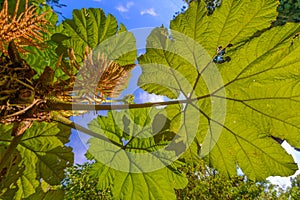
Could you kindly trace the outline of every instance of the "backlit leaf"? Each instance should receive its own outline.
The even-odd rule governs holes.
[[[163,115],[172,117],[172,114],[166,115],[165,109],[148,108],[140,109],[125,111],[112,111],[108,112],[108,116],[101,116],[89,123],[89,128],[100,135],[107,137],[111,142],[98,139],[95,137],[89,140],[90,146],[88,152],[98,162],[92,167],[91,176],[98,178],[98,185],[99,189],[104,189],[111,185],[114,197],[120,199],[159,199],[164,198],[171,199],[175,199],[174,188],[182,188],[186,186],[187,182],[185,176],[175,169],[168,167],[168,160],[175,156],[173,149],[166,152],[155,153],[155,151],[160,150],[172,140],[174,136],[165,140],[160,140],[156,142],[154,138],[155,134],[159,134],[163,131],[167,133],[166,127],[169,130],[170,124],[162,122],[163,126],[153,129],[153,125],[157,127],[157,115],[162,120],[168,121],[160,116]]]
[[[276,19],[276,7],[279,2],[275,0],[257,1],[244,0],[246,1],[223,0],[221,7],[217,8],[212,16],[206,16],[205,5],[202,1],[193,2],[185,13],[179,15],[170,23],[171,31],[162,28],[153,30],[147,40],[147,52],[138,59],[143,71],[139,81],[139,86],[149,92],[175,99],[179,97],[186,101],[184,123],[182,127],[197,126],[198,132],[190,149],[186,152],[185,156],[197,155],[204,156],[208,163],[217,168],[221,173],[231,176],[236,174],[237,164],[249,178],[262,180],[271,175],[288,176],[293,174],[298,169],[293,159],[271,136],[284,139],[294,147],[299,147],[300,121],[298,113],[300,107],[299,98],[300,94],[299,81],[300,74],[299,65],[300,44],[299,37],[294,37],[300,30],[300,25],[291,23],[281,27],[269,28],[272,21]],[[199,120],[187,125],[190,119],[185,115],[189,112],[198,112]],[[214,63],[215,56],[221,56],[216,47],[225,50],[222,54],[224,61],[218,63]]]
[[[24,171],[15,175],[18,176],[17,184],[18,190],[15,195],[16,199],[26,198],[33,194],[40,183],[41,178],[52,185],[60,184],[60,183],[64,177],[64,169],[68,166],[72,166],[73,158],[72,148],[64,146],[69,140],[70,128],[56,123],[48,123],[44,122],[40,123],[34,122],[30,129],[27,129],[24,133],[17,147],[17,151],[19,152],[22,159],[19,166],[24,166]],[[6,146],[10,145],[11,139],[10,133],[13,127],[9,126],[0,126],[0,127],[7,127],[3,135],[1,133],[1,145]]]
[[[81,62],[85,51],[85,46],[107,56],[109,60],[113,60],[117,61],[120,65],[133,64],[136,58],[136,48],[135,39],[132,33],[129,33],[126,28],[121,24],[119,29],[119,26],[117,21],[113,15],[109,14],[106,16],[102,9],[92,8],[87,9],[73,10],[73,19],[68,19],[63,22],[64,31],[62,33],[66,35],[71,38],[62,42],[64,46],[73,48],[75,52],[75,55],[78,55],[78,61]]]

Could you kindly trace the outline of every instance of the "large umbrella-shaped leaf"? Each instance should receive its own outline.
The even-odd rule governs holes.
[[[194,155],[205,156],[208,162],[224,174],[230,176],[236,174],[236,166],[240,166],[245,174],[252,179],[263,179],[271,175],[287,176],[292,174],[298,169],[292,158],[273,138],[279,138],[285,140],[295,147],[299,147],[300,122],[299,113],[300,106],[299,99],[299,81],[300,73],[299,62],[300,44],[299,37],[296,37],[300,30],[300,24],[288,24],[282,27],[270,28],[271,22],[277,18],[276,7],[278,3],[276,0],[256,1],[244,1],[224,0],[221,7],[216,9],[212,16],[206,16],[205,4],[200,1],[192,3],[186,12],[177,16],[171,23],[171,30],[161,29],[155,29],[147,39],[147,52],[138,59],[143,71],[138,84],[148,92],[166,96],[175,99],[182,95],[181,102],[187,103],[185,113],[192,112],[199,112],[199,120],[193,123],[199,128],[193,144],[189,150]],[[192,126],[185,123],[182,127]],[[186,123],[190,120],[185,115]]]

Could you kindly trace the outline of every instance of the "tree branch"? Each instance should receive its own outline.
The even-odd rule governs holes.
[[[58,102],[49,100],[46,103],[47,107],[46,110],[53,110],[51,111],[58,110],[121,110],[128,109],[143,108],[157,106],[162,106],[178,104],[186,103],[190,103],[191,101],[190,99],[186,99],[184,100],[178,100],[162,102],[145,103],[139,104],[129,104],[115,105],[109,104],[111,105],[103,104],[97,105],[91,104],[87,104]]]

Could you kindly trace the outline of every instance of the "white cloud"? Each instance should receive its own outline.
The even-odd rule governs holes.
[[[120,12],[128,12],[129,10],[134,4],[132,1],[130,1],[126,3],[126,6],[120,5],[117,7],[115,8]]]
[[[128,8],[125,7],[121,5],[115,8],[120,12],[128,12]]]
[[[142,15],[148,14],[152,16],[157,16],[159,15],[155,12],[154,8],[151,8],[143,10],[139,13]]]
[[[153,103],[158,102],[162,102],[166,101],[166,97],[159,95],[154,94],[150,94],[146,92],[143,92],[139,94],[137,98],[137,102],[145,103],[147,102],[151,102]],[[166,106],[156,106],[157,109],[162,109]]]
[[[134,5],[135,4],[131,1],[129,2],[128,3],[127,1],[126,6],[128,9]]]
[[[160,102],[164,101],[164,96],[157,95],[153,94],[145,93],[147,92],[144,92],[140,93],[138,97],[139,101],[144,102]]]

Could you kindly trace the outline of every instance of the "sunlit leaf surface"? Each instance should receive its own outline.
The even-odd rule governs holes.
[[[276,8],[278,1],[273,0],[261,1],[242,1],[224,0],[221,7],[216,9],[215,13],[211,16],[206,16],[204,3],[198,2],[193,2],[185,13],[181,14],[171,21],[171,29],[170,33],[163,29],[155,29],[147,39],[147,53],[138,59],[143,71],[138,84],[148,92],[167,96],[174,99],[178,98],[179,94],[183,94],[185,99],[192,99],[186,106],[199,113],[200,121],[194,123],[198,130],[195,141],[198,147],[190,149],[194,155],[198,153],[206,158],[208,162],[222,173],[231,176],[236,174],[237,164],[249,178],[262,180],[271,175],[287,176],[292,174],[298,169],[293,159],[271,136],[284,139],[294,147],[300,147],[299,136],[300,131],[299,104],[299,78],[300,73],[299,62],[300,44],[299,37],[294,37],[300,30],[299,24],[288,24],[282,27],[270,28],[270,23],[276,19]],[[185,83],[189,83],[191,87],[187,87]]]

